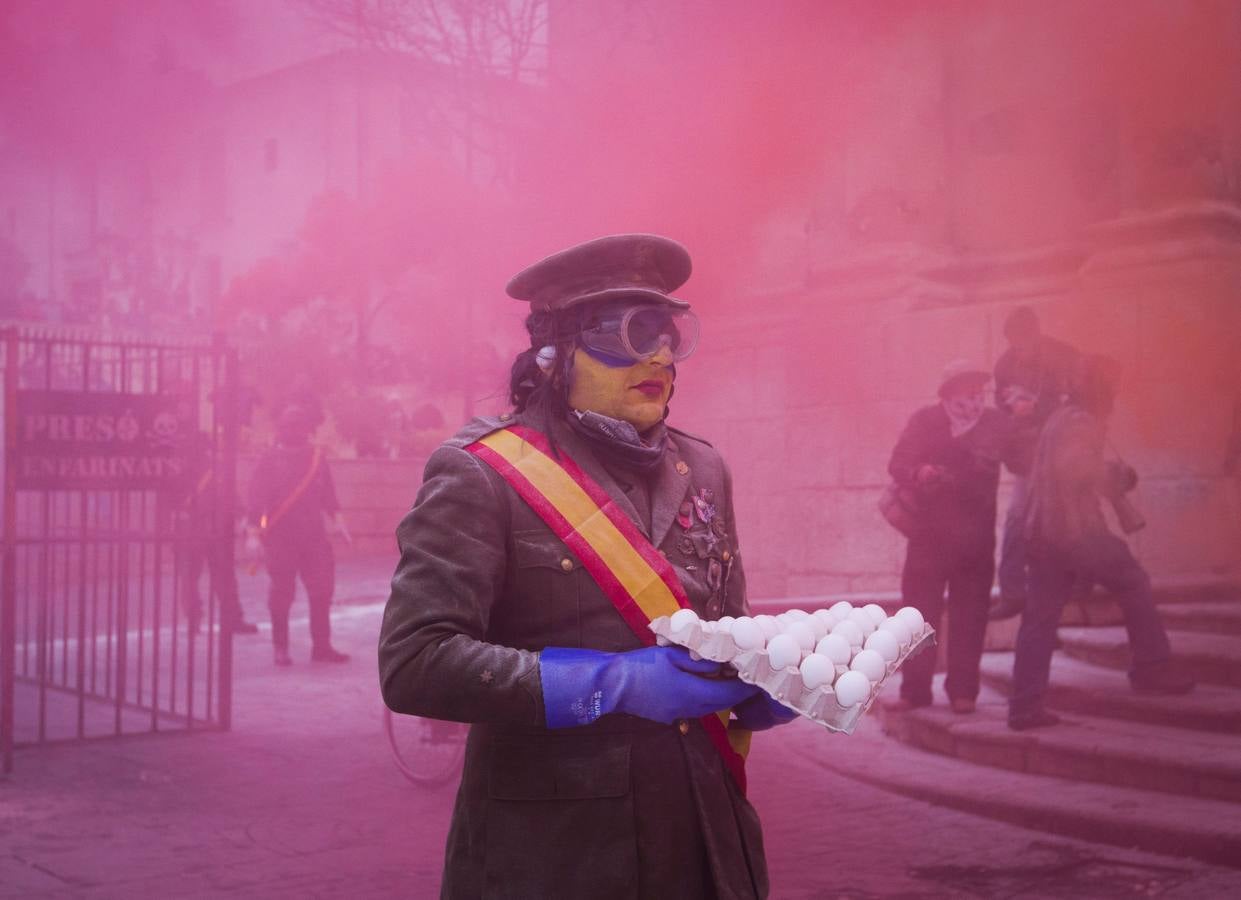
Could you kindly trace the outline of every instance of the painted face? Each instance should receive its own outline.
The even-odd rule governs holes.
[[[948,396],[944,401],[946,406],[954,413],[963,418],[976,418],[981,415],[986,403],[985,393],[982,388],[957,391]]]
[[[656,425],[662,419],[673,385],[672,352],[665,346],[649,359],[627,366],[610,366],[594,358],[579,347],[575,352],[569,387],[569,403],[574,409],[593,412],[631,423],[640,433]]]

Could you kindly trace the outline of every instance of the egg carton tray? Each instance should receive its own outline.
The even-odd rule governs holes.
[[[674,635],[670,627],[670,617],[662,616],[652,621],[649,626],[661,642],[683,646],[698,657],[732,665],[743,682],[756,685],[787,707],[833,732],[851,734],[862,716],[870,709],[884,685],[909,657],[935,646],[935,630],[929,625],[924,625],[922,632],[914,636],[894,661],[888,663],[883,677],[872,683],[869,694],[860,702],[850,707],[843,707],[837,702],[835,693],[829,685],[807,689],[796,666],[779,669],[771,667],[766,650],[740,651],[728,633],[707,633],[698,620]],[[849,669],[844,665],[836,665],[836,677]]]

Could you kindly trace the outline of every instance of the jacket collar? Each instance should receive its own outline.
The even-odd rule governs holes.
[[[621,486],[600,461],[587,441],[566,425],[559,423],[553,426],[555,441],[561,452],[566,454],[610,496],[615,504],[657,548],[669,532],[688,490],[690,480],[678,470],[680,455],[675,436],[670,434],[664,458],[651,474],[651,525],[649,529]]]

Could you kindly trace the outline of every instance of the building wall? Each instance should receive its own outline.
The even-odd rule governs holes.
[[[960,356],[990,367],[1005,348],[1001,324],[1015,306],[1028,303],[1040,313],[1046,332],[1121,359],[1127,374],[1112,430],[1115,446],[1142,474],[1137,498],[1150,524],[1132,543],[1157,580],[1220,580],[1241,577],[1241,531],[1236,484],[1221,468],[1241,383],[1236,347],[1241,337],[1241,79],[1210,79],[1215,71],[1241,71],[1241,18],[1236,7],[1143,3],[1126,22],[1101,21],[1092,5],[964,5],[955,19],[925,13],[871,47],[873,74],[853,85],[868,113],[825,163],[820,190],[801,207],[774,211],[765,261],[732,305],[703,306],[704,345],[678,381],[677,420],[715,440],[732,463],[738,492],[739,530],[754,597],[773,597],[896,589],[904,543],[876,512],[889,455],[904,422],[917,407],[932,403],[941,367]],[[1148,60],[1148,74],[1107,56],[1097,36],[1108,29],[1136,49],[1158,36]],[[1168,78],[1179,61],[1180,81]]]

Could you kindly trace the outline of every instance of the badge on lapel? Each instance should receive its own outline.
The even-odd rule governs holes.
[[[711,489],[703,488],[691,500],[701,522],[709,527],[718,514],[714,501],[714,493]]]
[[[690,500],[685,500],[680,507],[677,516],[677,521],[682,529],[688,530],[692,527],[693,521],[694,505]]]

